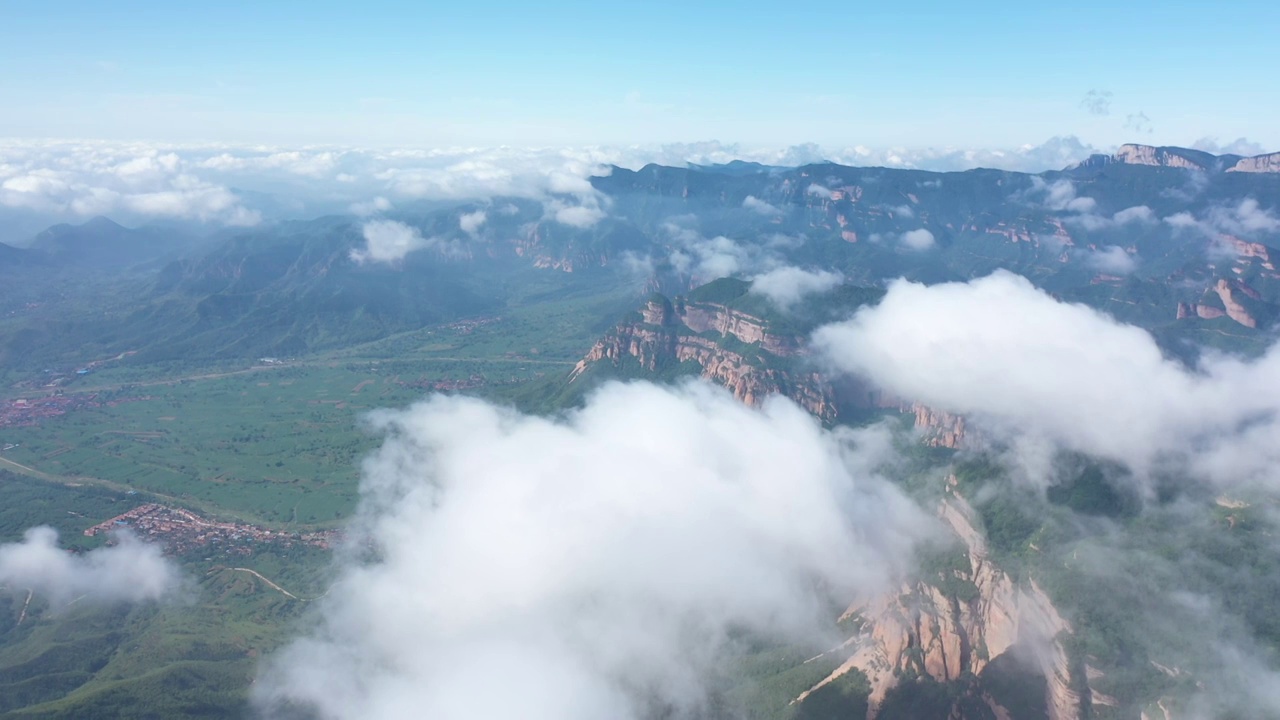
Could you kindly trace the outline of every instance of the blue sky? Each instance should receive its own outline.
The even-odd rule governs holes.
[[[458,3],[324,2],[72,2],[5,0],[0,10],[0,137],[385,145],[645,143],[708,140],[763,144],[1009,147],[1069,134],[1101,147],[1127,141],[1186,144],[1208,135],[1226,142],[1242,136],[1280,150],[1279,45],[1258,30],[1280,28],[1280,2],[1221,2],[1205,8],[1152,2],[809,3],[649,2]],[[1090,90],[1109,93],[1109,114],[1091,114],[1080,104]]]

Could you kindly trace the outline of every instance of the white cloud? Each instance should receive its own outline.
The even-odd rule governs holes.
[[[1183,211],[1164,218],[1164,222],[1176,229],[1199,228],[1201,224],[1195,218],[1193,214],[1187,211]]]
[[[1265,146],[1242,137],[1238,138],[1234,141],[1224,144],[1219,144],[1216,138],[1210,137],[1203,137],[1195,142],[1191,147],[1200,150],[1214,154],[1234,154],[1249,157],[1265,154],[1268,152]]]
[[[1141,474],[1171,458],[1203,472],[1210,481],[1227,484],[1258,480],[1280,488],[1280,372],[1280,347],[1251,362],[1212,355],[1193,371],[1165,358],[1150,334],[1082,305],[1058,302],[1022,277],[1002,271],[975,281],[926,286],[900,280],[893,283],[880,305],[859,311],[851,320],[819,329],[814,343],[836,368],[866,377],[893,394],[966,415],[992,434],[1030,444],[1035,439],[1125,463]]]
[[[388,440],[362,467],[362,504],[352,545],[365,560],[349,557],[320,607],[320,624],[275,657],[253,687],[257,704],[268,712],[290,706],[334,720],[415,717],[517,717],[546,720],[646,717],[657,706],[681,718],[705,706],[708,679],[742,633],[805,644],[826,641],[829,596],[841,603],[890,587],[915,543],[934,523],[873,470],[893,452],[887,431],[828,431],[792,403],[774,397],[760,411],[743,406],[723,391],[698,382],[672,390],[646,384],[609,384],[591,396],[583,409],[555,419],[526,416],[473,399],[437,396],[408,410],[375,412],[370,421]]]
[[[1111,218],[1090,212],[1073,215],[1069,215],[1064,218],[1065,222],[1083,227],[1088,230],[1093,231],[1112,229],[1132,225],[1143,225],[1157,222],[1154,212],[1148,206],[1135,206],[1118,211]]]
[[[1263,208],[1255,198],[1245,198],[1235,205],[1215,206],[1207,211],[1202,218],[1197,219],[1192,213],[1185,211],[1164,218],[1164,222],[1176,229],[1195,229],[1210,237],[1214,237],[1221,234],[1251,238],[1272,233],[1280,232],[1280,221],[1271,210]]]
[[[1271,233],[1280,230],[1280,221],[1272,211],[1262,208],[1255,198],[1245,198],[1236,205],[1228,208],[1218,207],[1211,209],[1208,220],[1215,229],[1228,234],[1250,236],[1262,233]]]
[[[73,555],[58,547],[56,530],[46,526],[26,530],[22,543],[0,544],[0,583],[28,589],[50,597],[55,605],[82,596],[87,600],[104,602],[157,600],[177,590],[180,583],[180,573],[176,566],[164,557],[157,546],[146,544],[126,533],[117,535],[118,544],[89,551],[81,555]]]
[[[474,236],[487,221],[487,213],[483,210],[476,210],[476,211],[462,214],[459,219],[460,229],[470,235]]]
[[[572,222],[589,222],[607,209],[587,178],[608,173],[611,165],[637,169],[651,162],[680,167],[687,163],[708,164],[745,160],[789,167],[826,160],[848,165],[954,170],[983,166],[1036,172],[1066,166],[1096,150],[1072,138],[1056,138],[1042,145],[1006,150],[875,148],[824,148],[810,144],[787,147],[752,147],[714,142],[622,147],[552,148],[401,148],[388,150],[333,147],[287,147],[108,142],[44,142],[0,140],[0,222],[7,208],[38,212],[68,223],[102,212],[126,223],[161,217],[244,225],[266,219],[306,217],[335,212],[370,212],[369,198],[383,197],[394,204],[407,199],[482,200],[502,195],[562,203],[547,209],[553,219],[561,208],[577,206],[596,209],[567,210],[562,217]]]
[[[1087,265],[1103,273],[1114,275],[1126,275],[1136,270],[1138,263],[1136,258],[1121,247],[1115,246],[1107,246],[1096,250],[1086,251],[1084,258]]]
[[[933,247],[935,243],[935,237],[928,229],[920,228],[903,233],[899,238],[899,242],[905,247],[912,250],[919,251],[927,250]]]
[[[412,252],[431,246],[435,242],[423,237],[420,231],[401,222],[386,220],[377,220],[363,224],[362,234],[367,246],[362,250],[352,250],[350,258],[358,263],[373,262],[396,263]]]
[[[752,278],[751,292],[765,296],[776,305],[785,310],[791,307],[807,296],[827,292],[841,284],[844,278],[841,273],[824,270],[807,270],[792,266],[778,267]]]
[[[1150,224],[1156,222],[1156,218],[1154,213],[1150,207],[1143,205],[1126,208],[1119,211],[1114,214],[1112,220],[1119,225],[1126,225],[1131,223],[1138,224]]]
[[[1039,177],[1031,177],[1032,186],[1027,192],[1028,198],[1041,197],[1040,202],[1045,208],[1056,211],[1064,211],[1078,213],[1091,213],[1096,206],[1096,201],[1091,198],[1077,196],[1074,183],[1066,179],[1061,179],[1048,183]]]
[[[814,183],[808,186],[806,190],[807,194],[813,195],[825,199],[831,199],[833,195],[832,191],[825,186]]]
[[[16,144],[11,142],[0,146],[0,208],[18,208],[44,213],[71,221],[98,214],[112,214],[124,218],[144,219],[157,217],[195,220],[233,225],[252,225],[261,221],[259,213],[245,206],[240,196],[223,185],[198,176],[195,167],[176,151],[163,152],[150,146],[83,144]]]
[[[767,202],[750,195],[743,200],[742,207],[765,216],[776,216],[782,214],[781,210],[775,206]]]
[[[362,217],[372,215],[392,209],[392,203],[384,197],[379,196],[367,201],[354,203],[350,205],[349,209],[354,214]]]
[[[369,199],[381,197],[398,206],[414,199],[480,201],[507,195],[546,203],[548,217],[585,227],[608,212],[605,198],[593,189],[589,177],[609,174],[611,166],[638,169],[650,163],[681,167],[688,163],[711,164],[744,160],[785,167],[827,161],[848,165],[948,170],[990,167],[1036,172],[1065,166],[1096,151],[1073,138],[1055,138],[1042,145],[1000,150],[941,148],[825,148],[810,144],[786,147],[750,146],[714,142],[618,147],[479,147],[374,149],[315,146],[296,147],[107,142],[48,142],[0,140],[0,229],[6,219],[39,215],[51,222],[79,222],[94,214],[106,214],[124,224],[140,224],[157,217],[222,224],[247,225],[266,220],[309,218],[334,213],[377,214]]]
[[[578,228],[587,228],[593,226],[608,215],[598,207],[583,205],[563,205],[553,204],[553,216],[556,222]]]
[[[688,225],[697,221],[693,216],[673,217],[663,224],[663,231],[670,236],[673,246],[668,256],[669,261],[677,273],[688,276],[696,283],[706,282],[714,279],[747,273],[763,273],[778,267],[782,261],[778,248],[795,247],[795,239],[778,236],[771,237],[763,244],[748,244],[723,236],[707,238]]]

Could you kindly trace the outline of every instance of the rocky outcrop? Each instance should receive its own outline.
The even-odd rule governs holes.
[[[1241,282],[1234,282],[1222,277],[1205,293],[1211,299],[1216,298],[1219,304],[1202,303],[1178,303],[1176,317],[1181,320],[1195,316],[1204,319],[1214,319],[1226,316],[1244,327],[1258,328],[1258,320],[1245,305],[1243,299],[1260,300],[1261,296],[1256,290]]]
[[[990,561],[983,535],[974,525],[973,511],[963,499],[952,493],[940,504],[938,516],[952,529],[967,550],[968,570],[957,570],[946,582],[918,581],[867,602],[856,603],[846,611],[842,620],[856,620],[862,630],[841,649],[850,655],[833,673],[797,698],[797,703],[820,687],[855,669],[864,673],[871,685],[868,718],[875,718],[888,692],[905,677],[926,676],[942,682],[980,676],[990,663],[1018,647],[1035,649],[1024,654],[1046,679],[1046,706],[1051,720],[1077,720],[1083,716],[1082,699],[1073,686],[1070,662],[1060,639],[1071,629],[1044,592],[1032,581],[1019,584]]]
[[[915,417],[915,426],[927,446],[959,449],[965,437],[966,427],[964,417],[863,389],[858,392],[837,393],[831,381],[819,372],[772,367],[770,360],[799,357],[806,353],[799,337],[771,332],[764,320],[716,303],[674,303],[657,296],[639,309],[639,322],[623,323],[596,342],[568,376],[572,383],[596,363],[605,362],[618,366],[629,359],[650,373],[672,364],[691,362],[701,367],[700,375],[729,389],[740,401],[757,406],[770,394],[784,395],[827,423],[837,420],[842,407],[895,409]],[[713,335],[734,339],[760,352],[750,357],[726,346]]]
[[[1178,147],[1159,147],[1140,144],[1124,144],[1111,155],[1096,154],[1067,169],[1080,169],[1101,168],[1114,163],[1179,168],[1200,171],[1262,173],[1280,173],[1280,153],[1273,153],[1243,158],[1237,155],[1216,155],[1203,151]]]
[[[699,333],[712,331],[725,335],[732,335],[742,342],[750,344],[759,344],[763,350],[777,356],[795,356],[799,350],[799,343],[796,337],[773,334],[766,331],[764,322],[753,316],[726,308],[717,304],[690,304],[683,307],[683,312],[679,314],[679,320],[692,331]]]
[[[1210,154],[1181,148],[1159,147],[1137,144],[1124,144],[1112,156],[1114,162],[1124,164],[1169,167],[1204,171],[1212,168],[1212,162],[1215,158]]]
[[[1225,315],[1225,311],[1221,309],[1207,305],[1191,303],[1178,303],[1176,315],[1176,319],[1186,319],[1192,317],[1198,317],[1202,319],[1213,319],[1221,317]]]
[[[915,418],[915,428],[921,433],[924,444],[933,447],[959,448],[965,437],[965,418],[949,412],[937,410],[917,402],[903,408],[903,412],[911,412]]]
[[[1218,280],[1213,289],[1220,299],[1224,306],[1226,315],[1236,322],[1246,327],[1257,328],[1257,321],[1238,300],[1236,293],[1245,294],[1242,288],[1224,278]]]
[[[1261,267],[1274,272],[1275,267],[1270,256],[1269,247],[1260,243],[1247,241],[1231,235],[1219,235],[1218,240],[1240,258],[1255,258],[1261,261]]]
[[[768,366],[725,347],[704,333],[715,333],[755,347],[771,356],[780,358],[798,355],[801,351],[798,338],[769,333],[763,320],[713,303],[687,304],[678,309],[666,300],[650,300],[640,311],[641,323],[623,323],[597,342],[571,373],[569,380],[574,381],[595,363],[606,361],[618,366],[625,358],[632,358],[647,371],[655,372],[668,363],[696,363],[701,369],[701,376],[725,387],[744,403],[758,406],[768,395],[779,394],[788,397],[814,415],[830,423],[839,415],[834,389],[819,373],[788,371]]]
[[[1266,173],[1280,173],[1280,152],[1240,159],[1234,166],[1228,168],[1227,172]]]

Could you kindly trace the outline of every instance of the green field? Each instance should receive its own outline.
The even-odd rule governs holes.
[[[561,381],[598,333],[609,309],[630,301],[629,290],[552,299],[475,322],[425,328],[339,351],[302,358],[286,358],[281,366],[249,362],[194,365],[135,366],[125,361],[104,363],[102,370],[75,379],[63,389],[69,393],[98,392],[105,405],[46,420],[36,427],[0,427],[0,444],[18,445],[0,456],[0,467],[53,481],[135,491],[212,514],[280,528],[301,529],[335,526],[353,510],[357,499],[359,459],[379,442],[360,428],[361,414],[376,408],[404,406],[429,394],[436,383],[454,383],[466,392],[512,403],[536,402],[539,388]],[[29,396],[41,391],[21,389],[9,393]]]

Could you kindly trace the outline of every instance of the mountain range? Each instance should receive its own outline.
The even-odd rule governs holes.
[[[789,717],[960,718],[1170,720],[1197,685],[1196,654],[1133,618],[1137,580],[1109,595],[1083,592],[1068,547],[1102,527],[1133,532],[1153,557],[1176,541],[1205,556],[1250,557],[1270,540],[1250,522],[1247,505],[1170,490],[1155,506],[1194,507],[1206,522],[1170,534],[1132,510],[1140,501],[1117,489],[1118,468],[1090,457],[1058,458],[1057,483],[1042,495],[1024,492],[988,455],[972,450],[973,430],[963,417],[832,372],[809,347],[813,330],[878,304],[896,277],[927,284],[971,280],[1002,270],[1022,275],[1057,299],[1080,303],[1150,332],[1168,359],[1191,363],[1209,348],[1254,356],[1274,340],[1280,312],[1280,153],[1249,158],[1179,148],[1127,145],[1059,171],[1031,174],[984,169],[947,173],[820,164],[781,168],[756,163],[618,168],[590,179],[590,192],[458,201],[365,217],[335,215],[196,236],[161,227],[125,228],[105,218],[47,228],[26,249],[0,245],[0,359],[11,381],[112,356],[126,367],[300,357],[423,332],[557,303],[556,312],[597,313],[577,324],[600,328],[570,371],[546,375],[513,401],[556,412],[575,407],[606,380],[705,378],[750,406],[785,395],[828,427],[883,421],[915,429],[904,462],[947,469],[925,502],[957,542],[926,552],[919,577],[884,594],[852,601],[839,617],[849,644],[819,656],[790,702]],[[1275,590],[1275,564],[1261,554],[1256,571],[1218,581],[1267,642],[1280,640],[1260,598]]]

